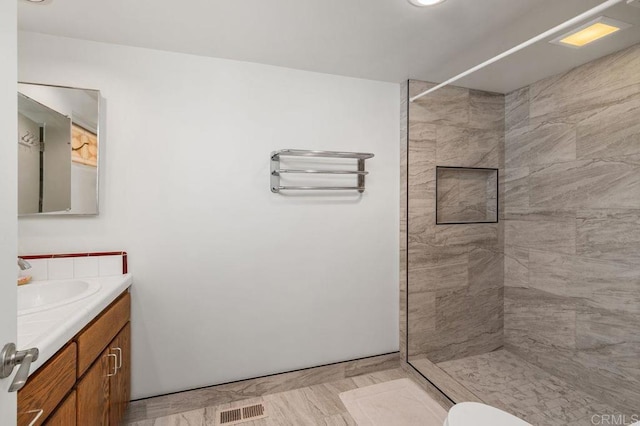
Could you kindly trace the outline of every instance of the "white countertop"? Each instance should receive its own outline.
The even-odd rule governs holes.
[[[17,343],[18,351],[34,347],[39,349],[39,359],[33,363],[30,371],[30,375],[46,362],[60,349],[132,284],[133,280],[131,274],[119,275],[80,279],[89,283],[99,283],[101,287],[98,292],[84,299],[49,310],[18,316],[18,338]],[[41,284],[46,281],[36,281]]]

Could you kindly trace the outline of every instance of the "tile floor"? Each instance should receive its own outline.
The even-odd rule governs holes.
[[[598,414],[623,414],[608,405],[600,403],[593,397],[506,350],[499,350],[493,352],[452,361],[442,362],[437,365],[487,403],[511,413],[534,425],[550,426],[555,425],[592,425],[592,416]]]
[[[142,420],[153,419],[196,410],[206,407],[210,407],[293,390],[328,383],[335,382],[380,371],[396,369],[401,364],[398,352],[384,355],[370,357],[333,364],[234,382],[134,401],[129,404],[125,423],[135,423]]]
[[[409,377],[342,392],[339,396],[349,413],[359,426],[417,425],[422,426],[443,426],[447,416],[447,410],[432,398],[414,382]]]
[[[264,401],[267,406],[269,417],[241,424],[245,426],[282,426],[321,425],[333,426],[341,425],[355,426],[356,424],[345,408],[338,395],[343,392],[380,383],[407,377],[406,373],[399,368],[386,370],[292,390],[199,409],[157,418],[128,423],[128,426],[215,426],[215,414],[217,409],[233,408]]]
[[[599,403],[596,399],[506,350],[500,350],[481,355],[439,363],[439,367],[485,402],[509,412],[537,426],[547,426],[560,425],[565,426],[592,425],[592,416],[596,414],[619,414],[617,410],[605,404]],[[214,426],[217,409],[228,409],[261,402],[266,404],[269,417],[241,424],[248,426],[264,426],[339,425],[356,426],[355,422],[340,399],[339,394],[350,390],[408,377],[407,373],[401,369],[395,368],[280,392],[235,401],[164,416],[129,422],[128,426]]]

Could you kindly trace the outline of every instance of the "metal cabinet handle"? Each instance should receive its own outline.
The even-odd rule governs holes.
[[[31,410],[24,413],[27,414],[37,413],[35,417],[33,419],[29,424],[28,426],[34,426],[41,416],[43,415],[44,411],[43,409],[40,409],[36,410]]]
[[[29,374],[30,367],[32,362],[38,360],[39,352],[38,348],[32,348],[17,352],[15,344],[10,343],[5,345],[0,354],[0,378],[5,378],[10,376],[16,366],[20,365],[19,369],[10,386],[9,392],[15,392],[21,389],[26,384]]]
[[[117,368],[120,369],[122,368],[122,349],[119,347],[115,347],[117,348],[111,348],[111,350],[118,351],[118,363]]]
[[[117,355],[115,354],[107,354],[107,357],[113,357],[115,358],[114,363],[114,368],[113,373],[111,373],[107,374],[107,377],[111,377],[116,375],[118,371],[118,364]]]

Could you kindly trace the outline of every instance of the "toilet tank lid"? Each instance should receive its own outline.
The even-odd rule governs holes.
[[[492,406],[474,402],[464,402],[457,404],[451,408],[447,416],[448,426],[465,426],[469,425],[480,426],[533,426],[526,422],[515,416]]]

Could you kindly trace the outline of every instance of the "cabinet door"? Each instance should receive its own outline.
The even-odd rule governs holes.
[[[64,401],[61,405],[51,416],[46,423],[46,426],[76,426],[76,393],[74,390]]]
[[[76,372],[76,343],[71,343],[62,349],[37,371],[31,376],[26,384],[18,393],[18,426],[42,425],[75,384]]]
[[[117,360],[115,356],[110,356],[109,349],[106,349],[98,358],[94,364],[89,368],[77,386],[77,425],[105,426],[109,424],[109,385],[110,379],[109,375],[114,374],[117,366]]]
[[[130,323],[127,323],[113,341],[109,347],[109,352],[118,356],[118,369],[116,375],[110,377],[110,425],[115,426],[120,425],[126,411],[130,397],[130,387],[131,367],[130,363],[131,357],[131,330]]]

